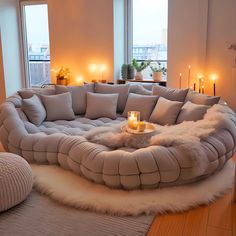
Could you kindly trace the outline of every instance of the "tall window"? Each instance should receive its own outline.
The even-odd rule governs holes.
[[[133,41],[132,48],[132,57],[139,61],[148,60],[152,60],[153,64],[160,62],[163,66],[167,67],[167,37],[168,15],[168,0],[133,0],[132,5],[132,25],[133,33],[132,37]],[[146,77],[149,77],[150,71],[146,70]]]
[[[50,83],[50,53],[49,40],[48,17],[48,13],[47,4],[39,4],[32,2],[32,5],[28,2],[23,2],[22,5],[23,29],[25,50],[25,54],[26,72],[28,79],[28,84],[30,87],[35,86],[40,86],[46,83]]]

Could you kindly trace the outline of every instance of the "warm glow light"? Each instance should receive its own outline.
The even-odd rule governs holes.
[[[202,73],[201,75],[200,73],[198,76],[198,79],[202,79],[203,77]]]
[[[217,77],[217,76],[218,75],[214,74],[211,76],[211,78],[215,84]]]
[[[97,69],[97,65],[95,64],[90,64],[89,67],[90,72],[95,72]]]
[[[84,83],[84,78],[81,76],[77,76],[75,82],[76,80],[76,84],[81,85],[85,84]]]
[[[189,65],[188,68],[191,69],[191,65]]]
[[[182,74],[182,73],[179,74],[181,78]]]
[[[99,66],[100,71],[103,72],[107,69],[107,66],[103,64]]]

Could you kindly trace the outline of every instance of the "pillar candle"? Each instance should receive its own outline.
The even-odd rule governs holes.
[[[182,73],[180,73],[179,76],[179,87],[181,90],[182,84]]]
[[[190,83],[191,71],[191,66],[189,64],[188,69],[188,89],[190,87]]]

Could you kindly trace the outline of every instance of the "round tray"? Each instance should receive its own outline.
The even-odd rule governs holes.
[[[122,131],[128,132],[128,133],[132,134],[136,134],[140,135],[145,134],[150,134],[156,131],[156,129],[155,125],[150,123],[146,123],[146,127],[144,131],[143,132],[129,128],[127,124],[122,127]]]

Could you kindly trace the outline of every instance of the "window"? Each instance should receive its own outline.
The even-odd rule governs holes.
[[[132,39],[129,43],[132,48],[130,49],[131,54],[129,57],[137,59],[139,61],[147,60],[151,60],[153,65],[159,62],[164,66],[167,67],[167,37],[168,15],[168,0],[129,0],[133,3],[128,5],[131,18],[131,29],[130,30],[132,34],[130,37]],[[151,73],[150,68],[144,71],[144,77],[149,78]]]
[[[49,40],[48,17],[48,13],[47,4],[43,3],[32,2],[22,2],[22,12],[24,44],[25,59],[25,63],[27,82],[28,86],[32,87],[35,86],[40,86],[47,83],[50,83],[50,53]]]

